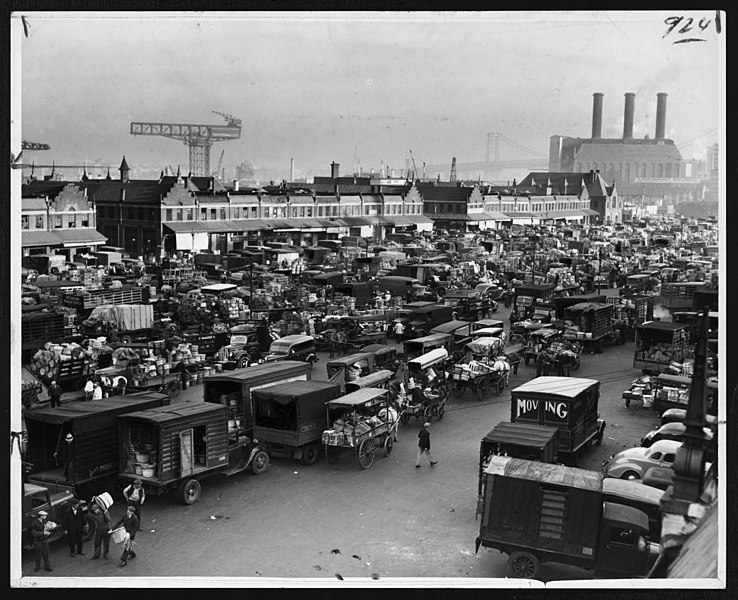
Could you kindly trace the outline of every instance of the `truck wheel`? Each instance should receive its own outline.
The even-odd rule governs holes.
[[[513,577],[533,579],[538,572],[540,567],[539,560],[530,552],[514,552],[508,559],[508,568],[510,573]]]
[[[313,464],[317,461],[318,457],[318,447],[314,444],[310,444],[303,449],[301,460],[303,464],[308,466]]]
[[[249,366],[249,357],[247,356],[243,356],[238,360],[237,364],[237,368],[242,369],[240,368],[245,368]]]
[[[627,480],[639,480],[640,478],[639,474],[636,472],[631,470],[627,470],[629,471],[626,471],[621,475],[620,479]]]
[[[94,520],[90,514],[86,514],[84,518],[84,527],[82,535],[82,541],[86,542],[92,539],[96,531],[96,524]]]
[[[195,479],[186,479],[179,484],[177,494],[182,502],[187,505],[193,504],[199,500],[201,493],[201,483]]]
[[[252,462],[251,467],[252,472],[256,475],[260,475],[264,473],[268,470],[269,466],[269,456],[266,451],[261,450],[256,453],[254,457]]]
[[[122,335],[120,339],[121,343],[126,344],[131,344],[133,341],[132,337],[129,335]]]
[[[484,316],[484,311],[480,310],[478,310],[476,315],[478,321],[483,319],[485,315]]]

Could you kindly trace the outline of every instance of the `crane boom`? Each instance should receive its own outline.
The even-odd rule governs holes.
[[[413,166],[414,172],[414,178],[417,179],[418,177],[418,173],[417,168],[411,148],[409,151]]]

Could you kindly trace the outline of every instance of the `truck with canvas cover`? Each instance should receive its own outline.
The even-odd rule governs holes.
[[[573,377],[541,376],[527,382],[511,391],[511,422],[529,423],[559,428],[559,443],[558,450],[560,459],[576,467],[578,454],[589,444],[599,445],[602,441],[606,424],[604,420],[599,419],[598,408],[600,385],[597,380]]]
[[[222,373],[213,374],[203,380],[203,398],[205,402],[221,404],[227,407],[229,412],[229,418],[234,420],[238,429],[248,435],[252,435],[253,423],[252,392],[259,389],[264,389],[282,383],[297,381],[305,382],[311,380],[311,369],[308,363],[293,361],[281,361],[270,363],[266,363]]]
[[[338,397],[342,394],[340,386],[329,382],[309,381],[296,381],[254,391],[252,397],[254,412],[253,436],[273,455],[281,455],[300,460],[306,465],[314,465],[321,449],[321,436],[325,426],[325,403]]]
[[[83,323],[83,332],[90,337],[97,337],[100,332],[101,323],[116,323],[120,343],[128,343],[162,339],[164,335],[164,327],[155,327],[153,304],[122,304],[120,305],[101,305],[94,308],[87,319]]]
[[[26,481],[45,487],[54,493],[67,490],[73,492],[80,497],[88,497],[105,489],[111,493],[115,492],[114,479],[118,471],[118,428],[116,417],[129,412],[168,405],[170,401],[169,396],[155,392],[142,392],[102,399],[93,402],[73,401],[58,407],[48,407],[28,412],[24,416],[28,438],[26,461],[31,465]],[[73,435],[73,460],[70,481],[66,481],[61,460],[61,447],[68,433]]]
[[[227,406],[204,402],[167,406],[129,413],[118,417],[119,433],[119,480],[128,485],[139,477],[147,494],[158,495],[175,490],[179,500],[185,504],[192,504],[201,498],[201,479],[218,474],[231,475],[249,468],[257,475],[265,473],[269,466],[269,455],[259,444],[240,433],[228,413]],[[141,473],[137,471],[137,462],[142,451],[147,454],[149,462],[140,465]]]
[[[661,546],[649,540],[649,522],[646,514],[630,506],[603,501],[602,476],[599,472],[494,455],[484,473],[480,530],[476,542],[476,551],[482,546],[496,549],[509,556],[508,565],[510,576],[534,580],[539,573],[541,563],[552,562],[566,564],[594,571],[596,577],[645,577],[660,554]]]

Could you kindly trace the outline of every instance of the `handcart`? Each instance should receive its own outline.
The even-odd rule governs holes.
[[[455,396],[460,397],[469,388],[474,390],[478,399],[482,400],[490,389],[495,389],[497,395],[501,394],[504,389],[510,369],[508,364],[506,368],[502,368],[502,360],[498,366],[495,358],[504,346],[500,338],[490,337],[482,337],[467,344],[471,357],[452,366],[451,371],[451,389]]]
[[[353,452],[361,469],[367,469],[373,464],[376,448],[382,448],[385,456],[389,456],[392,450],[400,416],[390,405],[388,390],[375,388],[364,388],[330,401],[326,402],[327,420],[331,427],[323,432],[322,439],[327,460],[331,464],[335,464],[343,451]],[[380,413],[386,416],[380,419]]]
[[[424,418],[428,420],[432,417],[442,420],[445,409],[445,405],[449,392],[446,376],[445,367],[448,361],[448,351],[444,348],[437,348],[409,361],[405,373],[408,392],[405,403],[401,400],[403,411],[401,419],[403,424],[407,424],[413,415],[417,419]]]

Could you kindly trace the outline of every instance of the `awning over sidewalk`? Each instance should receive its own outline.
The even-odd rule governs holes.
[[[58,246],[62,244],[61,238],[51,231],[41,230],[33,230],[31,231],[22,231],[22,247],[47,246]]]
[[[101,245],[106,243],[108,238],[100,233],[96,230],[91,228],[83,228],[79,229],[60,229],[53,232],[60,237],[61,241],[65,247],[69,247],[85,245]]]

